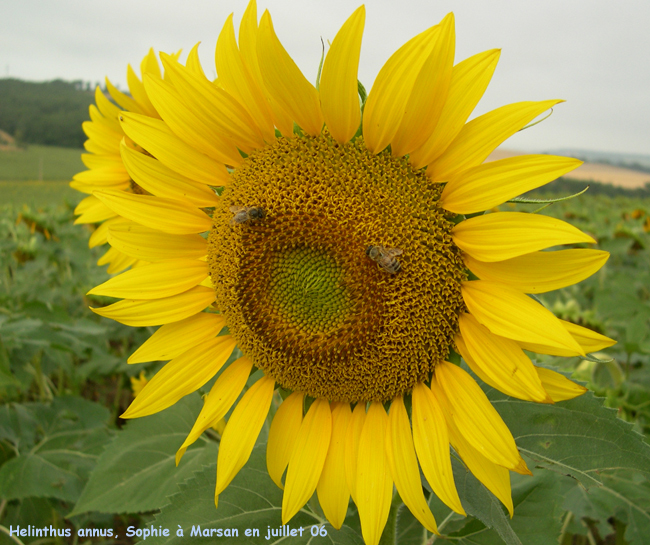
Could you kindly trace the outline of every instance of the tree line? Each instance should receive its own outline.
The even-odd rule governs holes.
[[[82,122],[89,120],[88,106],[94,102],[94,85],[80,81],[70,81],[57,80],[45,82],[30,82],[12,78],[0,79],[0,129],[13,136],[18,145],[35,144],[77,148],[81,148],[86,138],[81,127]]]

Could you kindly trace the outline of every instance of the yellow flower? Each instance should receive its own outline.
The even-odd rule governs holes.
[[[137,397],[149,381],[149,380],[146,376],[145,371],[141,371],[138,377],[130,377],[131,387],[133,394],[134,398]]]
[[[228,420],[220,444],[215,502],[249,458],[278,386],[291,392],[274,414],[267,447],[268,474],[283,491],[282,522],[287,523],[316,491],[324,513],[335,528],[342,526],[351,496],[357,506],[365,542],[377,544],[387,520],[394,486],[415,517],[431,532],[438,531],[422,490],[419,468],[438,497],[457,513],[464,513],[451,473],[450,444],[474,474],[513,512],[508,472],[530,473],[508,429],[470,374],[448,361],[452,348],[484,382],[513,397],[547,404],[581,395],[585,390],[557,373],[534,366],[524,350],[566,356],[581,355],[613,344],[610,339],[559,319],[526,294],[542,293],[578,282],[602,267],[608,253],[585,248],[542,252],[552,246],[595,242],[592,238],[558,219],[518,212],[480,213],[569,172],[581,163],[571,158],[531,155],[484,163],[488,155],[502,142],[559,100],[510,104],[465,123],[487,87],[500,53],[493,49],[454,64],[454,20],[451,14],[401,47],[383,66],[361,110],[356,79],[366,10],[358,8],[335,36],[324,62],[318,88],[307,81],[278,40],[268,11],[258,23],[254,0],[244,14],[237,42],[231,17],[218,38],[216,54],[217,81],[209,81],[194,61],[185,66],[161,53],[166,79],[146,72],[143,86],[160,119],[131,111],[120,113],[121,128],[146,154],[123,148],[126,171],[143,179],[150,196],[105,189],[93,195],[125,221],[108,227],[110,245],[127,255],[146,263],[95,288],[91,293],[125,299],[94,312],[132,326],[163,326],[128,359],[132,363],[169,359],[122,416],[130,419],[161,411],[218,376],[189,435],[177,454],[177,463],[189,445],[230,411],[256,366],[265,375],[246,390]],[[245,355],[225,366],[237,344]]]

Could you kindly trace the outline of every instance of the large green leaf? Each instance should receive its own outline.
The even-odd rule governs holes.
[[[578,479],[586,486],[601,484],[599,473],[605,470],[620,469],[635,470],[650,475],[650,446],[644,442],[643,436],[633,430],[632,425],[616,417],[616,410],[603,407],[603,399],[597,398],[590,392],[572,400],[560,402],[552,405],[538,404],[509,398],[493,389],[486,388],[489,397],[511,431],[521,452],[531,457],[541,466]]]
[[[215,461],[217,454],[217,445],[203,436],[186,452],[178,468],[175,465],[175,454],[189,432],[202,406],[199,394],[187,396],[170,408],[158,414],[130,421],[124,430],[120,431],[99,458],[97,465],[70,516],[90,511],[98,511],[108,513],[133,513],[157,510],[167,503],[167,497],[178,491],[178,484],[191,477],[194,472]]]
[[[488,527],[494,529],[495,533],[508,545],[521,545],[521,541],[512,528],[503,507],[499,500],[480,483],[476,477],[454,458],[452,457],[454,478],[462,504],[466,512],[477,520],[475,526],[482,528]]]
[[[523,545],[548,545],[556,542],[561,530],[561,512],[560,505],[562,501],[559,482],[563,477],[545,470],[536,470],[534,477],[513,477],[512,491],[515,514],[513,520],[501,520],[495,513],[497,507],[493,505],[489,498],[485,498],[479,506],[479,513],[483,518],[468,517],[463,519],[454,514],[450,522],[445,518],[439,529],[446,538],[432,538],[428,543],[444,542],[448,540],[461,545],[498,545],[516,543]],[[463,497],[467,491],[458,490],[467,511],[468,504]],[[483,520],[488,520],[494,527],[487,527]]]
[[[192,531],[216,529],[238,529],[238,537],[218,537],[218,543],[247,544],[267,544],[290,543],[294,545],[306,544],[312,542],[341,545],[360,545],[364,542],[357,533],[345,526],[339,531],[334,529],[306,506],[288,523],[290,529],[302,529],[302,537],[273,537],[266,539],[269,528],[276,531],[282,527],[281,515],[282,493],[267,475],[265,459],[265,444],[257,444],[248,462],[223,493],[219,497],[219,509],[215,508],[213,499],[216,480],[215,465],[205,468],[181,486],[181,492],[170,498],[170,504],[162,509],[152,526],[170,529],[170,536],[149,538],[145,541],[149,545],[184,545],[192,535]],[[327,536],[314,538],[310,530],[324,524]],[[259,536],[245,536],[246,529],[259,530]],[[176,535],[179,528],[183,530],[184,538]]]
[[[4,405],[0,411],[0,438],[8,440],[13,446],[16,456],[0,467],[0,489],[3,499],[11,500],[31,497],[56,498],[67,501],[76,501],[103,447],[110,437],[106,424],[109,414],[107,409],[99,405],[77,397],[56,397],[51,404],[31,403],[20,405]]]
[[[608,519],[613,516],[627,525],[625,536],[627,542],[631,545],[642,545],[646,543],[650,532],[650,483],[640,475],[622,471],[613,473],[601,474],[603,485],[587,489],[575,485],[566,496],[563,505],[564,509],[571,511],[576,518],[580,519],[586,517],[597,523],[602,537],[613,531],[607,524]]]

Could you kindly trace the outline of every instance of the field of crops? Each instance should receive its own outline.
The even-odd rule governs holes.
[[[80,158],[83,150],[79,149],[37,145],[30,145],[25,148],[18,148],[10,150],[0,150],[0,181],[69,181],[73,175],[85,168]]]
[[[146,543],[172,543],[177,528],[200,523],[225,528],[233,516],[240,528],[280,526],[281,493],[264,473],[264,430],[248,464],[234,482],[241,493],[230,501],[229,489],[223,493],[218,512],[212,503],[219,432],[211,429],[190,448],[177,469],[173,458],[201,407],[201,395],[194,393],[160,414],[127,422],[118,418],[133,398],[133,389],[139,378],[152,376],[162,364],[126,365],[126,359],[155,329],[130,328],[95,315],[87,307],[106,304],[108,299],[84,295],[109,275],[95,264],[105,250],[88,248],[89,229],[73,225],[72,205],[42,208],[8,204],[0,208],[0,526],[68,528],[74,538],[22,537],[16,542],[0,530],[0,543],[133,543],[138,537],[127,537],[127,528],[170,527],[172,539],[152,538]],[[457,544],[520,543],[534,545],[564,545],[645,544],[650,534],[650,483],[639,434],[650,434],[650,201],[585,195],[544,208],[543,213],[568,221],[598,239],[598,247],[612,254],[604,269],[579,285],[540,296],[540,300],[561,318],[593,329],[618,340],[616,345],[590,359],[545,357],[538,365],[553,365],[586,382],[593,393],[558,405],[565,413],[560,429],[584,439],[549,451],[545,463],[540,462],[544,448],[532,446],[534,478],[513,475],[514,518],[510,521],[492,495],[459,466],[456,482],[466,498],[483,506],[469,519],[455,516],[431,495],[430,503],[443,534]],[[526,403],[514,421],[499,401],[503,396],[485,387],[518,442],[557,414],[532,413],[526,422]],[[398,544],[422,544],[423,532],[405,508],[398,518]],[[253,515],[253,498],[239,505],[242,490],[261,493],[267,503]],[[316,524],[320,515],[304,509],[292,526]],[[332,543],[357,543],[352,535],[356,523],[353,514],[350,535],[342,531]],[[503,205],[502,209],[534,210],[539,204]],[[79,537],[78,529],[96,529],[95,538]],[[48,201],[64,201],[54,190]]]

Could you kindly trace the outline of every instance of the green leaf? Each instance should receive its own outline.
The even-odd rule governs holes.
[[[512,529],[510,522],[500,501],[480,483],[472,473],[456,459],[452,457],[454,478],[463,507],[467,513],[476,519],[474,526],[492,528],[501,539],[508,545],[521,545],[521,541]]]
[[[639,475],[635,475],[629,472],[617,472],[610,474],[601,474],[603,485],[586,489],[576,485],[566,496],[563,507],[573,512],[576,517],[581,518],[585,517],[601,523],[599,527],[603,538],[607,528],[612,531],[606,524],[608,519],[613,516],[627,525],[626,529],[625,538],[630,545],[643,545],[650,534],[650,483]]]
[[[560,505],[562,498],[560,491],[560,476],[548,471],[538,470],[533,477],[513,476],[512,492],[515,511],[514,517],[509,523],[510,530],[515,536],[516,542],[525,545],[545,545],[556,543],[561,530],[561,523],[560,519],[562,511]],[[509,544],[513,538],[505,538],[494,530],[487,528],[476,519],[468,518],[462,530],[446,534],[449,540],[460,545],[501,545],[504,541]]]
[[[76,501],[104,445],[111,435],[105,425],[109,415],[108,410],[99,405],[77,397],[57,397],[49,405],[37,403],[3,406],[0,415],[0,435],[13,443],[18,455],[0,467],[0,487],[3,499],[12,500],[32,497],[55,498],[67,501]]]
[[[603,407],[603,398],[597,398],[590,392],[571,400],[550,405],[533,403],[509,398],[493,389],[486,388],[488,396],[513,434],[519,450],[533,459],[541,466],[576,478],[588,487],[600,483],[599,473],[606,470],[617,469],[637,470],[650,475],[650,446],[644,442],[643,436],[632,430],[632,425],[616,417],[616,410]]]
[[[218,450],[216,443],[209,441],[203,436],[186,452],[178,468],[175,465],[175,454],[187,436],[202,406],[201,398],[197,393],[187,396],[170,408],[160,413],[131,421],[116,436],[99,458],[97,465],[70,516],[90,511],[98,511],[108,513],[132,513],[156,510],[168,503],[167,496],[178,492],[178,484],[183,482],[204,465],[215,462]]]
[[[646,338],[648,334],[648,326],[647,328],[648,321],[645,313],[639,313],[627,324],[626,331],[626,342],[631,344],[640,345]]]
[[[258,444],[254,449],[250,459],[233,481],[219,497],[219,509],[215,508],[213,499],[216,482],[215,464],[203,469],[182,485],[180,493],[170,498],[170,502],[155,518],[153,527],[161,526],[170,530],[170,537],[152,537],[146,540],[147,545],[183,545],[192,539],[192,528],[197,532],[199,525],[201,530],[237,528],[239,537],[219,537],[218,542],[240,545],[289,543],[295,545],[311,543],[345,545],[360,545],[364,542],[357,533],[344,525],[340,531],[335,530],[318,516],[309,510],[308,503],[288,524],[291,530],[303,528],[302,537],[273,537],[266,539],[268,529],[277,530],[282,527],[281,513],[282,493],[268,476],[265,459],[266,444]],[[311,527],[323,524],[328,536],[315,538],[311,534]],[[245,537],[245,529],[259,530],[259,537]],[[176,531],[181,527],[185,537],[176,536]]]

